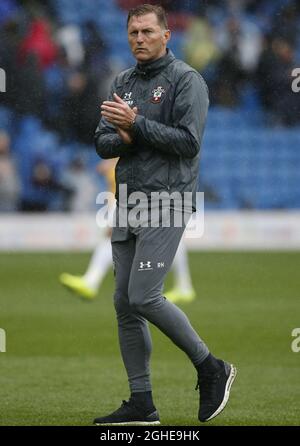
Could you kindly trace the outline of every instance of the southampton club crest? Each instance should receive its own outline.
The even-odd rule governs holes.
[[[159,86],[153,90],[152,91],[153,97],[152,95],[151,102],[154,103],[160,103],[162,98],[162,96],[165,92],[165,90],[160,86]]]

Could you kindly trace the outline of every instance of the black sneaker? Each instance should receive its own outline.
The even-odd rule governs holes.
[[[159,425],[160,423],[159,415],[156,409],[148,411],[135,404],[130,400],[128,402],[123,400],[121,407],[114,412],[108,415],[108,416],[96,418],[94,421],[94,425]]]
[[[220,366],[220,370],[212,374],[207,374],[203,373],[198,376],[198,382],[196,387],[196,391],[199,387],[200,395],[200,404],[198,416],[199,421],[203,422],[211,420],[219,414],[225,407],[229,398],[231,386],[236,376],[237,372],[236,368],[231,364],[229,364],[221,360],[217,360]]]

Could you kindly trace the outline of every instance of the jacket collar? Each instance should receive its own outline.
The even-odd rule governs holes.
[[[143,77],[153,77],[160,72],[165,68],[174,60],[175,60],[175,56],[174,55],[170,49],[167,49],[167,53],[162,57],[154,61],[143,64],[137,64],[135,68],[134,73]]]

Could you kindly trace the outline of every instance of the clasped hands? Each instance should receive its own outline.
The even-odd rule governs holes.
[[[128,144],[132,143],[133,138],[131,132],[132,126],[138,111],[136,106],[132,110],[129,105],[125,102],[115,93],[113,94],[115,101],[104,101],[101,107],[101,114],[107,121],[115,126],[117,131],[119,135],[122,139],[124,143]]]

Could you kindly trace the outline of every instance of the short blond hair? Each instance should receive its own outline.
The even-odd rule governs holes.
[[[127,28],[131,18],[134,16],[142,16],[150,13],[154,13],[156,15],[158,22],[162,29],[168,29],[168,25],[166,12],[164,8],[159,5],[143,4],[129,10],[128,14],[127,23]]]

